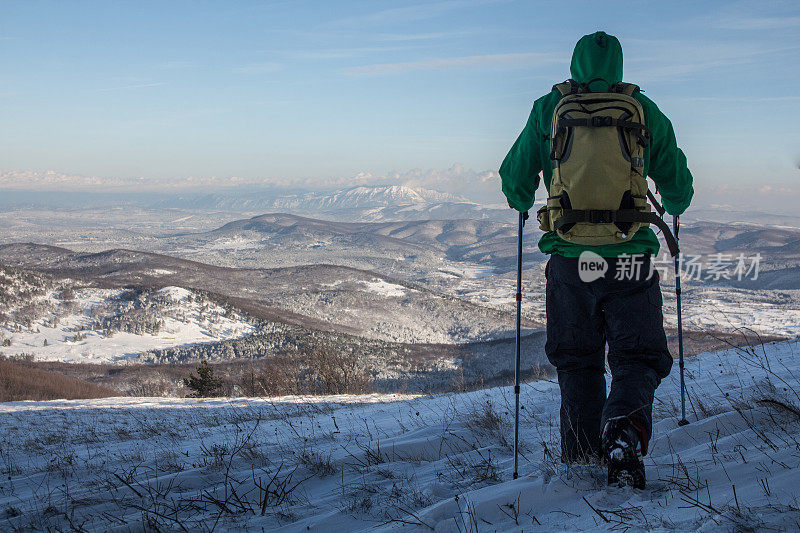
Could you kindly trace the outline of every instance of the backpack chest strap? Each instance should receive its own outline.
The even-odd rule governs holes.
[[[558,119],[558,129],[569,127],[616,127],[635,131],[634,132],[643,148],[647,146],[650,135],[650,130],[642,124],[609,116],[594,116],[585,118],[567,118],[563,117]]]

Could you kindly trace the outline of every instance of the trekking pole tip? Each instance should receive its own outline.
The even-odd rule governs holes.
[[[679,427],[680,426],[684,426],[689,425],[689,422],[685,417],[678,422]]]

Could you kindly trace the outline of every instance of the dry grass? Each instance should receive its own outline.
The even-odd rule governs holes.
[[[117,396],[145,396],[184,397],[191,392],[182,381],[196,370],[196,363],[122,365],[34,361],[31,356],[1,359],[5,364],[12,365],[7,372],[0,367],[0,401],[28,399],[72,399]],[[275,396],[295,394],[359,394],[373,392],[372,376],[357,354],[333,351],[327,348],[300,353],[290,352],[274,357],[252,360],[209,363],[215,377],[221,380],[220,395],[225,396]],[[62,391],[57,383],[85,385],[85,392]],[[28,383],[39,384],[47,389],[54,389],[53,394],[43,394]]]
[[[98,385],[60,374],[34,368],[22,362],[16,362],[0,357],[0,402],[26,400],[83,399],[107,397],[117,395],[115,391]]]
[[[358,354],[327,348],[319,347],[301,354],[292,352],[260,362],[251,363],[229,377],[247,396],[271,396],[291,394],[360,394],[372,392],[372,378],[366,365]]]

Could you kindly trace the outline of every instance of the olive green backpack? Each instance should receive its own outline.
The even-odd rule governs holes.
[[[550,135],[553,175],[546,205],[536,214],[542,230],[553,231],[568,242],[584,245],[603,245],[627,242],[642,227],[654,224],[661,229],[672,255],[677,254],[677,244],[664,220],[650,209],[648,195],[663,216],[663,211],[649,192],[646,179],[643,175],[644,151],[649,142],[650,132],[646,126],[642,105],[632,96],[640,89],[636,85],[622,82],[612,85],[609,92],[590,93],[587,85],[568,80],[553,87],[563,96],[554,110]]]

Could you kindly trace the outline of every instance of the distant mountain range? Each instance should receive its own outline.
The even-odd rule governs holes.
[[[370,271],[338,265],[321,264],[265,269],[226,268],[159,254],[120,249],[88,254],[58,247],[30,244],[0,245],[0,264],[20,268],[30,268],[57,277],[78,280],[108,289],[131,287],[160,288],[173,286],[212,293],[259,319],[325,331],[331,331],[391,342],[462,343],[508,337],[513,333],[513,323],[508,312],[478,305],[429,290],[419,284],[407,282]]]
[[[313,209],[317,210],[338,209],[359,209],[381,207],[417,206],[446,203],[466,204],[475,206],[479,205],[461,196],[428,189],[416,188],[398,185],[374,187],[361,186],[337,191],[329,194],[309,193],[298,195],[280,197],[272,202],[272,207],[280,209]]]
[[[335,191],[298,193],[275,196],[262,193],[232,195],[221,194],[173,196],[155,202],[151,207],[208,210],[220,210],[244,213],[285,212],[317,218],[369,222],[391,221],[465,219],[494,220],[506,222],[513,220],[513,213],[503,206],[478,204],[458,195],[434,190],[397,185],[383,186],[359,186]]]

